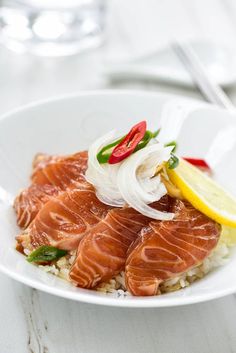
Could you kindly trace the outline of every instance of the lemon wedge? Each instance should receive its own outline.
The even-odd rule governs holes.
[[[223,225],[221,234],[220,241],[224,243],[229,247],[235,246],[236,244],[236,228],[234,228],[227,226]]]
[[[197,209],[212,219],[221,224],[233,227],[236,227],[236,200],[226,191],[213,180],[191,164],[182,159],[180,159],[178,167],[172,170],[167,168],[168,175],[173,184],[175,184],[180,190],[184,198],[185,198]]]

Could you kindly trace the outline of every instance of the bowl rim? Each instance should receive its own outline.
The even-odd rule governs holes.
[[[221,111],[225,111],[225,108],[216,105],[199,99],[187,96],[172,93],[164,92],[147,91],[143,89],[95,89],[93,90],[84,90],[68,93],[58,95],[47,98],[33,100],[32,102],[26,103],[13,108],[1,114],[0,115],[0,121],[4,119],[8,118],[12,115],[22,112],[26,110],[40,106],[70,99],[74,99],[79,97],[94,96],[114,96],[118,95],[123,96],[129,95],[130,96],[149,96],[167,98],[179,99],[180,101],[184,101],[191,102],[196,104],[196,109],[204,107],[209,109]],[[235,111],[227,110],[228,115],[236,115]]]
[[[228,289],[223,289],[214,294],[214,293],[205,294],[201,296],[193,295],[192,297],[172,298],[165,298],[165,295],[160,296],[148,297],[136,297],[128,296],[123,298],[119,298],[110,296],[105,296],[104,294],[98,295],[100,292],[96,292],[97,295],[88,295],[86,290],[82,289],[81,292],[74,292],[66,291],[66,289],[56,288],[51,287],[39,282],[35,280],[28,279],[28,278],[9,270],[0,264],[0,271],[11,278],[30,287],[41,291],[50,294],[66,299],[90,304],[94,304],[104,306],[120,307],[135,308],[147,308],[168,307],[172,307],[181,306],[200,303],[205,302],[223,297],[232,294],[236,292],[236,284]]]

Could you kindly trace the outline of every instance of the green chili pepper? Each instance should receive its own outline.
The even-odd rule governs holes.
[[[155,138],[158,136],[161,130],[162,129],[160,129],[156,130],[156,131],[152,133],[152,137]]]
[[[177,156],[176,156],[172,153],[171,152],[171,156],[169,160],[168,161],[168,168],[171,169],[175,169],[179,164],[179,160]]]
[[[140,142],[136,147],[134,151],[135,152],[145,147],[150,141],[153,137],[153,133],[150,131],[148,129],[145,133],[145,134],[143,138]]]
[[[107,163],[112,152],[112,148],[119,144],[125,137],[126,136],[124,136],[119,139],[105,146],[101,149],[97,155],[98,162],[101,164]],[[144,136],[143,138],[136,147],[134,151],[135,152],[143,148],[149,143],[151,139],[157,137],[160,131],[160,128],[158,131],[152,132],[148,130],[146,131]]]
[[[177,142],[176,141],[172,141],[170,142],[166,144],[165,143],[165,147],[173,146],[172,152],[173,154],[176,150],[177,148]]]
[[[99,153],[97,154],[97,158],[100,164],[102,164],[107,163],[109,158],[111,154],[111,151],[108,151],[113,147],[114,147],[120,143],[123,140],[124,136],[119,139],[103,147]],[[105,153],[106,152],[108,153]]]
[[[39,262],[37,263],[44,262],[49,262],[55,260],[56,260],[67,254],[67,251],[50,246],[49,246],[44,245],[39,247],[28,255],[27,260],[29,262]]]

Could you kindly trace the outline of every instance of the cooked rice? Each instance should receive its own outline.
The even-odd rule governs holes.
[[[175,291],[187,287],[195,281],[202,278],[215,268],[224,265],[228,261],[229,249],[231,246],[235,245],[235,239],[236,233],[229,229],[224,227],[220,240],[216,248],[212,252],[202,263],[179,276],[167,280],[160,285],[160,289],[161,293],[166,293]],[[107,282],[102,283],[95,289],[99,292],[108,294],[112,296],[123,297],[131,295],[127,290],[125,284],[125,274],[123,271]],[[71,265],[75,259],[76,253],[74,251],[61,258],[54,264],[50,266],[38,266],[46,272],[49,272],[66,280],[69,281],[69,272]]]
[[[76,255],[76,251],[71,251],[70,253],[65,256],[61,257],[55,264],[49,265],[40,265],[38,266],[46,272],[51,273],[59,277],[68,281],[70,281],[69,276],[69,271],[71,266],[75,259]]]

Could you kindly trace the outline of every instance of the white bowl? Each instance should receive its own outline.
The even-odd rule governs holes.
[[[74,152],[88,147],[93,140],[100,135],[116,127],[120,130],[127,131],[131,125],[138,121],[146,119],[151,130],[163,127],[160,138],[169,140],[178,137],[179,147],[179,155],[205,157],[214,169],[217,179],[236,195],[236,185],[235,181],[236,165],[235,159],[236,151],[236,120],[234,114],[210,105],[174,96],[142,92],[106,91],[101,91],[72,95],[29,105],[7,114],[0,119],[0,237],[0,270],[14,279],[33,287],[55,295],[79,301],[107,305],[133,307],[158,307],[182,305],[204,301],[219,297],[236,292],[236,253],[233,249],[228,263],[212,272],[204,278],[196,282],[187,288],[173,293],[154,297],[123,297],[118,298],[92,291],[76,288],[64,281],[28,263],[23,256],[14,249],[15,242],[14,237],[19,231],[11,203],[19,189],[28,186],[32,158],[38,152],[65,154]]]

